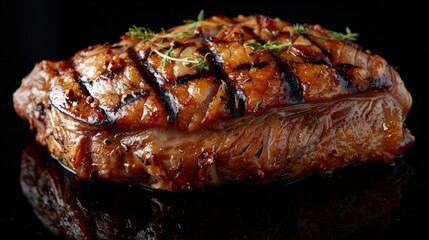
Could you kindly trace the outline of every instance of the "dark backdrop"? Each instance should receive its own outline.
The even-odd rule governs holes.
[[[416,175],[407,201],[411,202],[410,219],[417,217],[428,217],[426,205],[429,200],[429,186],[425,172],[428,166],[424,152],[427,118],[423,117],[427,102],[424,93],[428,82],[425,72],[427,65],[424,59],[428,55],[427,40],[420,35],[428,30],[424,23],[428,16],[423,7],[416,5],[401,5],[373,3],[369,5],[354,1],[344,4],[331,4],[321,1],[314,3],[303,1],[288,2],[266,0],[254,1],[177,1],[173,3],[162,1],[116,1],[112,4],[105,1],[31,1],[15,0],[1,3],[0,26],[1,65],[0,107],[2,120],[5,124],[1,138],[2,160],[4,169],[0,175],[5,188],[1,210],[0,228],[9,231],[14,227],[20,229],[27,234],[40,234],[40,229],[25,199],[21,196],[18,179],[20,155],[23,147],[34,139],[34,135],[28,133],[28,124],[18,119],[12,108],[12,93],[19,85],[22,78],[31,71],[35,63],[44,59],[58,60],[69,58],[77,51],[91,45],[107,42],[115,42],[131,25],[145,26],[155,29],[166,28],[182,23],[183,19],[195,19],[200,9],[205,9],[207,15],[222,14],[228,16],[259,13],[274,17],[279,17],[290,22],[315,23],[337,31],[343,31],[347,25],[355,32],[360,33],[359,41],[361,46],[383,56],[391,65],[397,67],[414,100],[413,107],[407,119],[408,126],[417,139],[415,145],[405,153],[406,160],[412,162]],[[423,231],[421,222],[409,220],[402,227],[408,232]]]

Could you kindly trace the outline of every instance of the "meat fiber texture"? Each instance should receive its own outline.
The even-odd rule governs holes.
[[[257,184],[291,181],[315,174],[329,174],[334,170],[351,164],[379,161],[389,164],[415,140],[403,123],[413,101],[398,73],[381,57],[361,48],[354,40],[355,35],[350,32],[341,34],[316,25],[303,24],[294,25],[276,18],[257,15],[234,17],[214,16],[157,33],[147,39],[124,35],[118,43],[91,46],[75,54],[71,59],[62,61],[43,61],[37,64],[14,94],[14,107],[21,117],[29,121],[31,129],[37,129],[36,139],[64,164],[76,173],[77,179],[104,180],[130,184],[139,184],[152,188],[172,191],[193,190],[226,183]]]

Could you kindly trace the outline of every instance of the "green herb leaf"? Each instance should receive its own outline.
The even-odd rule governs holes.
[[[184,20],[184,23],[190,24],[192,25],[188,28],[190,29],[195,28],[199,22],[200,22],[204,19],[205,15],[205,14],[204,10],[200,10],[200,11],[197,17],[197,20],[190,19]]]
[[[190,68],[205,68],[207,71],[209,68],[207,61],[207,56],[211,53],[206,53],[204,57],[204,58],[191,59],[187,58],[177,58],[169,56],[171,53],[170,49],[166,51],[166,54],[161,53],[159,50],[155,49],[153,51],[158,55],[162,57],[163,57],[163,64],[164,68],[166,65],[166,61],[170,60],[173,61],[182,62],[188,64],[195,64]]]
[[[207,70],[209,69],[209,67],[207,63],[207,56],[211,53],[207,52],[204,56],[204,58],[202,59],[197,59],[198,61],[199,62],[190,68],[203,68]]]
[[[132,38],[139,38],[143,40],[146,40],[154,36],[155,32],[152,30],[148,28],[140,27],[133,25],[133,27],[128,29],[130,30],[124,34]]]
[[[258,52],[259,48],[263,48],[263,45],[258,42],[251,42],[245,45],[252,47],[252,51],[254,52]]]
[[[311,34],[314,32],[311,29],[307,28],[302,25],[298,24],[294,24],[293,26],[296,31],[301,34]]]
[[[166,55],[169,57],[170,57],[172,52],[174,49],[174,45],[173,45],[166,51]],[[163,67],[165,68],[167,66],[168,58],[163,58]]]
[[[313,30],[302,25],[298,24],[293,24],[294,28],[298,33],[303,34],[309,34],[313,36],[329,40],[345,40],[356,41],[359,34],[357,33],[352,33],[349,27],[346,27],[346,33],[342,33],[328,30],[329,31],[325,31],[328,33],[328,36],[321,34],[317,33]]]
[[[332,35],[331,41],[332,40],[347,40],[356,41],[359,34],[357,33],[352,33],[349,27],[346,27],[346,32],[345,34],[343,33],[332,31],[328,31],[328,33]]]
[[[187,31],[179,32],[174,34],[170,33],[169,34],[165,32],[165,31],[162,27],[162,34],[160,37],[158,34],[153,37],[160,38],[161,38],[161,44],[163,43],[165,39],[170,38],[176,39],[179,38],[186,36],[194,36],[195,34],[195,33]]]
[[[256,53],[257,53],[260,48],[270,51],[279,51],[283,49],[284,47],[288,47],[287,48],[286,52],[289,53],[292,47],[295,46],[307,46],[311,44],[305,43],[295,43],[293,42],[289,39],[288,39],[284,42],[277,41],[271,42],[269,41],[264,44],[263,44],[256,42],[251,42],[245,45],[252,47],[253,52]]]
[[[200,11],[197,18],[198,21],[202,21],[205,17],[205,13],[204,10],[200,10]]]
[[[167,35],[163,27],[162,26],[161,31],[163,35],[162,39],[161,37],[161,43],[160,41],[161,45],[163,43],[165,38],[167,38],[165,36]]]

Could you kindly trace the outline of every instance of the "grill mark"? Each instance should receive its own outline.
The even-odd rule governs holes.
[[[210,49],[209,44],[210,39],[212,43],[221,43],[219,42],[230,43],[227,41],[218,39],[207,38],[206,36],[202,36],[203,42],[204,40],[203,46],[206,51],[211,53],[208,58],[211,64],[213,72],[217,79],[225,79],[226,84],[228,88],[228,97],[226,107],[230,112],[230,116],[235,117],[239,117],[244,115],[246,111],[245,96],[244,92],[242,90],[238,90],[234,83],[228,79],[230,79],[228,75],[224,70],[221,58],[217,52]],[[249,63],[242,64],[236,67],[233,71],[245,69],[250,69],[251,67],[255,67],[262,68],[270,63],[265,62],[256,64],[256,63],[249,64]],[[251,35],[259,41],[261,40],[253,33],[253,29],[246,26],[240,26],[247,34]],[[243,38],[235,41],[240,43],[244,42]],[[233,26],[230,30],[233,30]],[[211,54],[214,57],[210,57]]]
[[[215,77],[216,81],[220,81],[223,80],[226,84],[228,89],[227,93],[228,97],[225,104],[226,108],[229,112],[230,116],[234,116],[234,112],[236,89],[235,85],[229,81],[229,77],[227,73],[224,71],[224,67],[222,63],[221,58],[217,52],[216,51],[212,51],[208,45],[209,39],[208,39],[204,36],[201,38],[205,41],[202,45],[206,51],[212,53],[210,54],[209,54],[207,58],[210,64],[210,68],[211,72]]]
[[[174,102],[170,98],[171,93],[162,89],[163,84],[165,79],[162,78],[152,67],[148,65],[147,60],[150,52],[150,48],[146,50],[144,59],[142,59],[132,47],[128,51],[129,56],[133,63],[135,65],[146,82],[152,87],[159,98],[163,106],[167,116],[167,120],[169,123],[173,123],[177,117],[178,111],[177,106],[173,106]]]
[[[98,79],[103,80],[111,80],[115,77],[120,73],[123,71],[124,67],[120,67],[112,71],[107,71],[102,73]],[[95,80],[97,80],[96,78]]]
[[[250,70],[251,68],[251,64],[250,64],[246,62],[246,63],[240,65],[233,69],[233,71],[244,70]]]
[[[277,59],[277,66],[280,70],[281,74],[281,78],[283,79],[286,92],[288,96],[288,102],[290,105],[299,104],[304,102],[303,91],[303,89],[301,84],[301,80],[299,78],[295,73],[295,69],[291,66],[287,64],[282,64],[281,65],[280,60]]]
[[[188,74],[183,76],[176,77],[175,84],[183,84],[189,81],[196,80],[194,79],[204,78],[209,76],[208,71],[204,68],[203,68],[197,73],[192,75]],[[196,51],[197,51],[203,56],[205,56],[206,53],[210,53],[209,55],[209,57],[212,53],[205,48],[197,48]],[[182,44],[185,47],[180,50],[182,51],[178,54],[180,55],[183,50],[184,50],[186,46]],[[195,44],[194,45],[195,47]]]
[[[215,75],[221,77],[218,79],[224,79],[228,89],[227,94],[228,94],[228,98],[226,102],[226,107],[229,111],[231,117],[240,116],[238,115],[236,110],[237,100],[237,90],[235,84],[231,81],[230,80],[228,75],[224,70],[224,68],[220,57],[217,53],[215,53],[214,52],[215,56],[216,64],[213,65],[216,66],[221,66],[220,69],[214,69],[215,73]]]
[[[140,92],[133,92],[132,94],[128,94],[121,102],[119,102],[115,108],[117,110],[124,106],[133,102],[137,100],[148,96],[149,94],[150,93],[146,90],[144,90]]]
[[[73,71],[73,80],[79,84],[82,91],[86,96],[93,96],[90,93],[89,89],[92,88],[91,83],[85,80],[84,79],[74,68]]]
[[[74,80],[78,83],[79,83],[81,91],[88,97],[88,96],[92,96],[93,97],[90,93],[89,89],[92,88],[92,82],[87,81],[86,78],[82,77],[76,70],[74,70],[73,75]],[[116,122],[116,118],[112,115],[107,113],[108,109],[105,109],[99,106],[97,107],[104,117],[103,121],[97,124],[98,125],[110,125],[115,123]],[[124,68],[120,68],[112,72],[106,72],[102,74],[102,76],[106,75],[109,79],[114,76],[116,76],[117,72],[122,70]]]
[[[284,82],[284,88],[286,89],[286,93],[288,98],[288,104],[291,105],[299,104],[304,102],[303,89],[301,84],[301,80],[299,78],[295,73],[295,69],[288,63],[283,63],[279,57],[274,54],[270,53],[271,57],[276,61],[276,66],[277,70],[281,73],[281,77]],[[321,49],[326,59],[326,64],[330,64],[329,59],[327,58],[325,53]],[[262,42],[262,38],[261,40],[257,35],[255,41]],[[262,64],[266,63],[267,62],[263,62]]]
[[[258,41],[262,41],[261,40],[254,32],[253,34],[254,28],[249,28],[251,27],[241,25],[240,28],[241,26],[241,30],[242,28],[245,32],[246,33],[253,36],[255,39],[256,37]]]
[[[248,63],[247,62],[245,63],[240,65],[233,69],[233,71],[242,70],[244,69],[249,70],[252,68],[262,68],[270,64],[268,62],[254,63],[256,62]]]
[[[213,67],[213,71],[217,78],[218,79],[224,79],[229,81],[225,81],[228,88],[228,97],[226,107],[230,112],[230,116],[235,117],[243,116],[246,112],[245,95],[243,91],[238,89],[235,84],[231,81],[227,73],[225,73],[223,64],[220,56],[216,51],[212,51],[209,47],[209,42],[215,43],[228,43],[231,41],[226,41],[223,39],[214,38],[202,36],[203,42],[204,40],[203,47],[214,56],[208,58],[210,62]],[[246,26],[238,26],[244,31],[239,35],[240,39],[232,41],[244,44],[244,34],[250,35],[260,43],[261,39],[253,33],[253,28]],[[270,63],[267,62],[260,63],[248,63],[242,64],[236,67],[233,71],[245,69],[249,70],[253,67],[262,68]],[[241,23],[237,21],[234,21],[235,25],[228,30],[230,31],[226,34],[236,34],[236,32],[232,32],[237,24]]]
[[[337,64],[334,69],[335,71],[335,75],[340,84],[340,86],[348,92],[353,93],[357,92],[358,91],[363,92],[367,89],[360,86],[356,86],[352,81],[353,76],[347,71],[350,69],[355,68],[355,67],[349,64]]]
[[[312,45],[316,46],[324,55],[324,61],[326,62],[322,63],[328,66],[332,66],[331,57],[332,57],[330,52],[325,49],[321,46],[315,41],[313,41],[312,37],[304,37],[309,41],[310,41]],[[306,34],[305,34],[306,36],[308,35]]]
[[[209,76],[206,72],[200,72],[193,75],[189,75],[189,74],[181,76],[176,78],[175,83],[181,85],[179,84],[183,84],[189,81],[195,80],[196,79],[203,78]]]
[[[392,86],[391,82],[389,82],[386,78],[382,78],[378,75],[374,76],[376,77],[369,77],[371,78],[367,79],[369,83],[369,88],[377,90],[381,90],[386,89]]]

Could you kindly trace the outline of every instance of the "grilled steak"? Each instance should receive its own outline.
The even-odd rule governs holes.
[[[215,16],[160,32],[148,38],[142,33],[148,29],[136,28],[134,34],[124,35],[118,43],[92,46],[79,52],[68,61],[43,61],[37,64],[14,94],[14,107],[19,115],[30,122],[30,126],[37,129],[37,141],[48,147],[49,151],[75,172],[78,179],[105,180],[146,185],[152,188],[174,191],[199,189],[209,185],[235,182],[251,184],[288,181],[315,174],[326,174],[350,164],[377,161],[389,163],[415,141],[403,123],[412,101],[398,73],[381,57],[363,49],[356,43],[351,41],[353,33],[340,34],[315,25],[293,25],[279,19],[258,15],[233,17]]]

